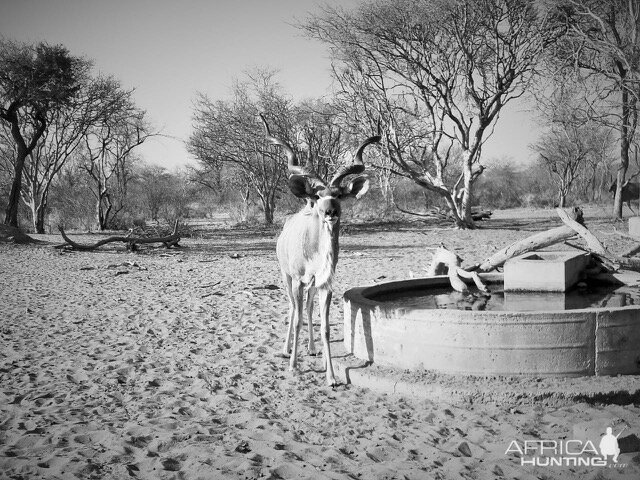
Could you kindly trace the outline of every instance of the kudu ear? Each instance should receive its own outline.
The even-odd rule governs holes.
[[[309,176],[295,174],[290,176],[288,183],[291,191],[297,198],[317,198],[317,192],[319,188],[324,188],[324,186],[317,184],[319,183],[310,181]]]
[[[366,176],[358,176],[351,180],[346,186],[342,187],[342,191],[340,197],[343,198],[355,197],[355,199],[359,199],[366,194],[369,189],[370,183]]]

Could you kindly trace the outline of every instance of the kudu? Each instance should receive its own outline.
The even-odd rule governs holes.
[[[636,182],[632,182],[629,180],[622,185],[622,190],[621,194],[622,198],[622,204],[626,203],[629,209],[635,214],[635,212],[631,206],[631,202],[638,202],[640,194],[640,184]],[[617,183],[615,180],[610,187],[609,191],[614,197],[616,192]]]
[[[332,281],[338,258],[341,200],[348,198],[361,198],[369,189],[369,182],[365,176],[359,175],[343,185],[343,180],[349,175],[362,173],[365,169],[362,155],[365,147],[380,140],[379,136],[370,137],[358,147],[352,165],[340,167],[329,182],[325,181],[312,169],[300,165],[296,154],[289,144],[271,135],[266,119],[261,115],[268,141],[283,148],[288,161],[289,187],[294,195],[307,200],[307,206],[287,220],[277,241],[276,252],[289,302],[288,328],[283,350],[285,356],[290,355],[290,371],[296,371],[298,342],[302,321],[305,290],[306,294],[309,336],[308,352],[315,355],[312,317],[313,299],[318,291],[321,323],[321,334],[327,384],[333,387],[336,383],[330,351],[330,334],[329,313],[332,294]]]

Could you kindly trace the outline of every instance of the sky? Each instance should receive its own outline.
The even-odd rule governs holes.
[[[193,102],[197,91],[215,99],[227,97],[234,79],[253,67],[265,67],[278,70],[278,79],[287,93],[297,100],[324,96],[330,93],[331,80],[329,52],[324,44],[306,37],[294,25],[325,4],[341,5],[347,8],[357,4],[357,0],[0,0],[0,35],[8,39],[29,42],[45,41],[51,44],[63,44],[72,54],[92,59],[95,71],[118,78],[125,88],[133,88],[136,104],[147,111],[149,121],[165,135],[147,140],[137,151],[145,161],[174,169],[195,162],[183,145],[191,133]],[[492,137],[482,150],[485,158],[510,158],[519,163],[528,162],[532,155],[528,146],[536,140],[538,130],[525,106],[520,103],[506,106]]]

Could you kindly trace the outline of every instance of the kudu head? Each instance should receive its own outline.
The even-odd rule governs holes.
[[[347,176],[361,173],[366,169],[362,157],[364,149],[369,145],[380,141],[381,137],[377,135],[367,139],[358,147],[353,162],[349,165],[340,167],[329,182],[320,177],[316,172],[307,166],[301,166],[294,150],[285,142],[271,135],[270,129],[264,116],[260,114],[265,127],[266,139],[271,143],[282,147],[287,157],[289,176],[289,188],[295,196],[307,199],[310,207],[314,209],[321,220],[332,230],[334,225],[338,222],[341,214],[341,200],[348,198],[360,198],[369,190],[369,180],[363,175],[359,175],[343,185],[343,181]]]

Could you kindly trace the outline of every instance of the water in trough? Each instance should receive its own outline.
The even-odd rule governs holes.
[[[575,287],[567,292],[522,292],[504,291],[502,283],[489,284],[491,292],[488,296],[472,287],[467,294],[452,291],[451,287],[435,287],[426,289],[406,289],[399,291],[385,291],[372,294],[369,298],[388,308],[401,308],[409,310],[451,309],[456,310],[516,311],[547,311],[620,307],[640,305],[640,289],[627,286],[619,286],[596,284]]]

